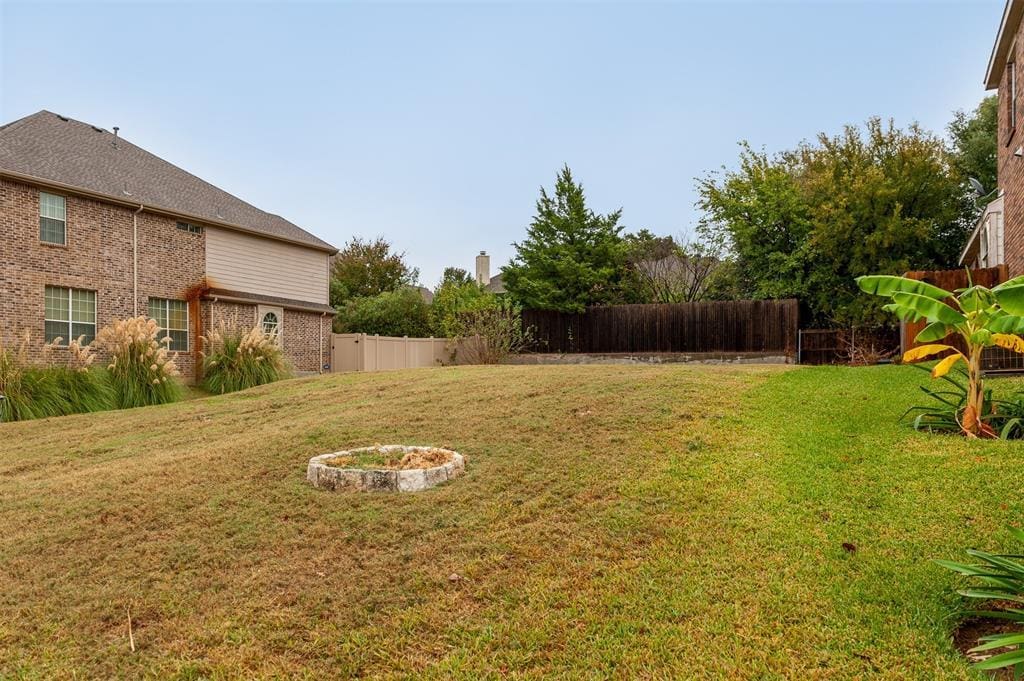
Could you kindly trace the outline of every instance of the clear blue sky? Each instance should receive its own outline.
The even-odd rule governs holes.
[[[268,211],[277,213],[339,246],[352,236],[385,236],[421,270],[421,281],[432,287],[446,264],[471,268],[478,249],[491,251],[495,269],[512,255],[511,242],[523,238],[541,183],[549,187],[563,162],[583,181],[593,208],[603,212],[623,207],[625,225],[675,235],[696,223],[694,178],[736,161],[738,139],[774,151],[876,114],[943,132],[953,110],[974,107],[984,94],[981,83],[1004,0],[962,2],[612,3],[258,3],[23,3],[0,0],[0,118],[4,123],[44,108],[107,128],[117,125],[128,139]]]

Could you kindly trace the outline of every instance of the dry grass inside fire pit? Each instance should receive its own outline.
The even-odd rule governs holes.
[[[453,460],[452,452],[442,449],[430,447],[417,448],[412,451],[406,452],[398,448],[392,449],[378,446],[374,449],[358,450],[323,461],[324,465],[339,468],[362,469],[403,470],[432,468],[443,465]]]

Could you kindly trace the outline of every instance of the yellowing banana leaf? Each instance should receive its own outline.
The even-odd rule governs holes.
[[[893,302],[901,307],[910,308],[930,322],[940,321],[948,325],[953,326],[964,323],[966,319],[962,314],[939,300],[917,294],[900,292],[892,296]]]
[[[941,300],[952,297],[952,293],[940,288],[921,281],[898,276],[884,275],[871,275],[856,278],[856,282],[862,291],[874,295],[890,297],[899,292],[919,294],[937,300]]]
[[[1020,353],[1024,353],[1024,339],[1017,335],[997,333],[992,334],[992,341],[1000,347]]]
[[[911,349],[906,352],[903,357],[903,362],[914,362],[934,355],[947,350],[952,350],[959,354],[958,350],[952,346],[940,344],[931,344],[917,347]]]
[[[940,378],[946,375],[956,363],[962,360],[966,362],[966,360],[962,354],[958,353],[947,356],[938,362],[932,370],[931,374],[933,378]]]

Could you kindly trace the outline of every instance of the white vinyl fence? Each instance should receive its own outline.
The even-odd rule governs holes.
[[[332,334],[331,371],[336,372],[363,371],[373,371],[440,366],[450,362],[449,340],[444,338],[417,338],[380,336],[355,333],[357,334]]]

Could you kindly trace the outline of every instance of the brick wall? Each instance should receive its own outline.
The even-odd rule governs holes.
[[[304,373],[320,371],[322,366],[330,362],[330,347],[332,318],[316,313],[285,309],[282,324],[281,342],[285,356],[295,371]],[[209,300],[203,302],[203,328],[208,329],[220,326],[236,330],[249,330],[256,324],[258,305],[251,304]]]
[[[9,347],[17,346],[26,331],[30,333],[29,358],[35,361],[53,360],[55,355],[44,356],[44,290],[47,285],[84,289],[97,292],[97,328],[134,315],[132,257],[133,209],[66,194],[67,246],[44,245],[39,239],[39,188],[0,178],[0,269],[0,342]],[[178,230],[174,219],[143,212],[138,215],[138,314],[148,315],[148,298],[184,299],[184,291],[205,275],[205,235]],[[284,310],[282,341],[286,356],[298,372],[316,372],[329,360],[331,318],[315,313]],[[251,329],[256,322],[256,304],[202,301],[199,312],[202,332],[220,323],[231,328]],[[186,381],[195,379],[195,352],[198,347],[195,320],[190,320],[190,352],[176,353],[175,360]]]
[[[296,372],[318,372],[326,364],[330,363],[330,346],[333,317],[309,312],[285,310],[282,335],[282,343],[286,356]]]
[[[1024,275],[1024,157],[1015,157],[1013,152],[1024,144],[1024,109],[1021,105],[1024,87],[1024,62],[1017,60],[1017,97],[1015,102],[1010,102],[1009,69],[1005,69],[999,89],[1000,108],[999,113],[997,149],[998,155],[998,179],[1000,188],[1004,191],[1004,238],[1005,258],[1009,276]],[[1012,105],[1017,112],[1016,130],[1010,131],[1008,109]],[[1018,40],[1024,30],[1023,24],[1017,31]],[[1010,53],[1009,60],[1014,61],[1017,55]],[[1017,53],[1022,50],[1017,46]]]
[[[29,355],[32,360],[43,360],[44,318],[45,307],[44,290],[47,285],[85,289],[97,292],[97,330],[115,320],[134,315],[132,257],[133,211],[128,208],[66,194],[67,246],[43,244],[39,239],[39,189],[25,184],[0,179],[0,271],[2,294],[0,298],[0,341],[9,346],[16,344],[27,330],[30,335]],[[149,297],[182,298],[183,289],[197,282],[205,272],[204,236],[177,230],[175,220],[145,213],[138,215],[139,249],[138,286],[138,314],[147,314]],[[176,362],[185,374],[192,373],[193,359],[190,353],[177,353]]]

